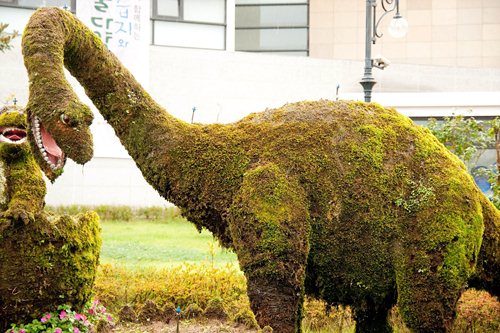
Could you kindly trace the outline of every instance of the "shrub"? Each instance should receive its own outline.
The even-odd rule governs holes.
[[[500,304],[497,298],[484,291],[469,290],[464,293],[458,303],[458,315],[454,327],[455,332],[500,332]]]
[[[108,314],[105,307],[97,300],[87,305],[83,311],[79,313],[71,309],[71,306],[67,305],[59,306],[55,312],[46,313],[39,319],[34,319],[30,324],[18,325],[13,324],[11,328],[5,333],[32,333],[41,332],[54,333],[71,332],[76,333],[95,332],[100,327],[112,324],[113,320],[112,316]]]
[[[224,268],[217,268],[206,262],[198,265],[192,264],[179,266],[162,270],[129,271],[109,265],[104,265],[100,267],[96,281],[95,290],[97,297],[114,313],[119,313],[120,321],[134,321],[138,319],[160,320],[167,321],[175,317],[175,308],[180,305],[182,318],[186,319],[200,317],[226,316],[229,321],[242,324],[251,329],[257,328],[254,315],[251,311],[246,293],[246,279],[236,266],[229,265]],[[465,292],[459,302],[456,322],[452,332],[459,333],[470,331],[488,333],[497,332],[500,327],[500,303],[488,293],[471,289]],[[355,326],[350,307],[330,307],[322,301],[306,298],[303,326],[304,332],[326,333],[339,332],[351,332]],[[408,333],[409,331],[403,323],[397,307],[391,311],[391,322],[396,333]]]
[[[144,220],[158,220],[167,221],[183,219],[178,208],[173,206],[169,207],[160,207],[156,206],[148,207],[140,207],[136,208],[127,206],[123,206],[101,205],[97,206],[75,205],[68,205],[64,206],[51,206],[46,209],[60,215],[63,214],[73,215],[87,211],[95,211],[99,216],[101,220],[108,220],[129,221],[133,219]]]
[[[353,327],[354,323],[351,311],[349,307],[337,306],[339,307],[332,307],[327,305],[322,301],[311,299],[307,299],[305,305],[305,318],[302,323],[304,332],[344,332]]]
[[[223,268],[218,268],[205,263],[200,265],[188,264],[160,270],[147,269],[140,271],[129,271],[109,265],[102,265],[98,272],[95,287],[96,296],[113,312],[118,312],[126,305],[130,305],[138,314],[146,302],[153,301],[160,308],[176,306],[180,306],[183,312],[193,303],[203,309],[207,308],[210,301],[221,299],[229,317],[235,316],[239,307],[244,303],[248,308],[245,279],[242,273],[233,265],[228,265]]]

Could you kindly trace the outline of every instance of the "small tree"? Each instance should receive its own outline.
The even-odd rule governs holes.
[[[0,23],[0,51],[3,52],[12,48],[11,41],[18,36],[18,32],[13,30],[13,34],[9,34],[5,31],[8,26],[8,24],[2,23]]]
[[[460,115],[455,117],[444,117],[443,121],[439,122],[433,118],[429,119],[427,126],[440,142],[442,142],[449,150],[460,158],[470,171],[475,167],[479,159],[487,148],[494,146],[496,151],[496,167],[493,166],[485,170],[481,170],[481,175],[487,177],[491,186],[493,194],[491,199],[495,206],[500,209],[500,118],[497,117],[489,121],[478,121],[472,117],[465,117]]]

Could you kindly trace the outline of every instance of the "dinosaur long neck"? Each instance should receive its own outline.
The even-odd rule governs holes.
[[[80,103],[64,76],[64,65],[85,89],[86,93],[103,116],[114,129],[120,140],[139,167],[148,181],[160,192],[166,180],[152,174],[162,168],[160,164],[169,158],[165,155],[170,147],[175,146],[175,141],[182,141],[182,133],[190,132],[185,130],[189,125],[176,119],[163,110],[144,90],[131,74],[107,48],[95,34],[69,12],[55,8],[43,8],[34,14],[27,25],[23,39],[23,51],[26,65],[31,82],[44,78],[47,82],[30,85],[30,104],[34,106],[55,109],[59,106],[64,106],[72,102]],[[43,96],[43,99],[31,101],[38,96]],[[164,144],[167,137],[171,145]],[[151,161],[155,161],[154,165],[150,165]]]

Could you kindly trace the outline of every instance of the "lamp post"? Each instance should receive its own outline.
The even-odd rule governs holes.
[[[389,32],[393,37],[398,38],[404,37],[407,33],[408,25],[407,21],[401,15],[399,11],[399,0],[380,0],[383,13],[377,20],[377,3],[379,0],[366,0],[366,16],[365,39],[365,60],[364,75],[360,83],[363,86],[365,102],[370,102],[372,90],[376,82],[372,74],[373,67],[384,69],[389,63],[384,59],[377,59],[376,63],[372,57],[372,44],[375,44],[377,39],[382,37],[384,35],[378,32],[378,27],[382,19],[389,13],[396,11],[395,15],[394,15],[389,27]]]

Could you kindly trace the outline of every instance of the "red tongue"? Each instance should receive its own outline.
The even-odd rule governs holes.
[[[26,136],[26,133],[24,131],[18,130],[12,130],[5,133],[3,135],[12,141],[18,141],[22,139]]]
[[[42,137],[43,145],[46,151],[52,155],[57,157],[61,157],[62,155],[62,151],[53,138],[45,129],[42,124],[41,126],[40,124],[40,129]]]
[[[16,135],[17,134],[12,134],[14,135],[10,135],[6,137],[12,141],[18,141],[22,139],[21,137]]]

